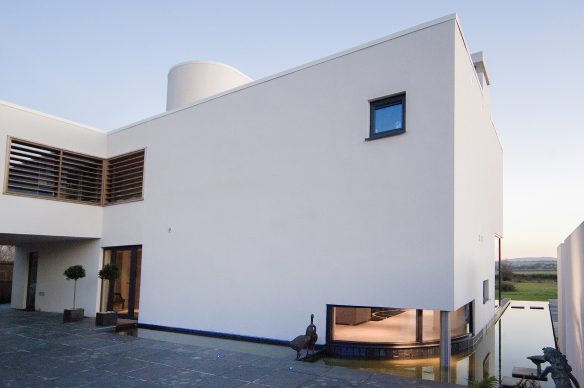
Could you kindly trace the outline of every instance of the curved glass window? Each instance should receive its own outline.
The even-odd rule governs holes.
[[[332,306],[332,341],[375,343],[418,343],[440,340],[440,310],[427,310],[405,309],[385,307],[362,307]],[[451,313],[451,333],[453,338],[463,336],[471,332],[471,315],[470,303]]]

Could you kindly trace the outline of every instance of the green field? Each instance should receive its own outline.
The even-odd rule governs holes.
[[[555,282],[545,281],[547,282],[514,282],[517,291],[507,292],[502,292],[502,298],[510,298],[514,300],[537,301],[546,301],[550,299],[557,299],[557,283]]]
[[[513,274],[518,275],[555,275],[558,273],[554,270],[515,270],[514,269]]]

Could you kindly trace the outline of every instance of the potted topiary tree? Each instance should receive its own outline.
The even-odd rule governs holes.
[[[80,265],[75,265],[66,269],[64,272],[65,277],[69,280],[74,280],[74,288],[73,309],[64,309],[64,321],[67,322],[82,320],[84,316],[84,308],[76,308],[76,284],[77,280],[85,277],[86,275],[85,269]]]
[[[117,322],[117,313],[114,311],[96,312],[96,325],[101,326],[115,326]],[[108,284],[116,280],[119,276],[119,271],[118,267],[112,264],[107,264],[98,272],[98,276],[102,281],[107,280]]]

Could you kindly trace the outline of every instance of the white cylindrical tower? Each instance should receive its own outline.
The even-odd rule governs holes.
[[[203,61],[189,61],[178,64],[171,68],[168,74],[167,97],[167,111],[191,104],[199,100],[234,88],[253,81],[252,79],[233,67],[219,62]]]

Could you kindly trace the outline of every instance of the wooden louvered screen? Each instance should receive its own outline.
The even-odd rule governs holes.
[[[10,139],[6,192],[16,194],[102,205],[142,199],[142,190],[144,163],[144,150],[133,152],[106,160],[101,158],[84,155],[60,149],[16,139]]]
[[[59,197],[63,199],[101,204],[101,198],[103,170],[103,159],[91,157],[73,153],[63,150],[61,162],[61,168],[59,192]]]
[[[10,147],[7,183],[7,191],[15,193],[52,198],[56,198],[58,194],[59,166],[60,162],[60,150],[48,147],[20,141],[16,140],[12,140]]]
[[[107,174],[105,192],[105,203],[110,204],[123,201],[128,201],[142,198],[144,166],[144,149],[136,152],[131,153],[112,158],[107,161]]]

